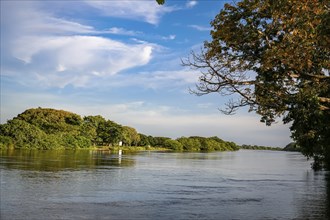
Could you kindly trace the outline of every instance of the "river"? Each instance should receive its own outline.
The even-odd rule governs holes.
[[[299,153],[290,152],[242,150],[235,152],[182,153],[144,152],[133,154],[114,155],[108,152],[80,150],[81,151],[1,151],[1,160],[0,165],[1,173],[0,216],[1,220],[10,219],[29,219],[33,220],[56,219],[179,219],[318,219],[330,219],[329,199],[330,195],[329,173],[324,171],[316,172],[311,170],[309,161]]]

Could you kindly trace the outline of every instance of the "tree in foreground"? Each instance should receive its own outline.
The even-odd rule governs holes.
[[[193,93],[200,95],[215,93],[232,96],[225,108],[220,111],[226,114],[231,114],[241,107],[247,106],[249,111],[253,111],[261,115],[261,121],[270,126],[278,117],[282,117],[284,123],[291,123],[292,137],[301,148],[303,154],[309,158],[314,158],[313,168],[318,169],[323,168],[330,169],[330,78],[329,74],[330,60],[330,4],[328,0],[304,0],[298,1],[280,0],[276,1],[268,0],[244,0],[234,4],[226,4],[220,12],[211,23],[212,29],[211,34],[212,40],[205,42],[203,47],[199,53],[193,52],[187,59],[183,60],[183,65],[200,71],[199,83]]]

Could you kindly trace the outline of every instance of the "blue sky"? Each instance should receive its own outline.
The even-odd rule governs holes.
[[[219,111],[229,97],[210,95],[199,97],[189,94],[189,88],[193,88],[198,79],[198,72],[182,66],[180,60],[187,57],[192,50],[197,51],[201,48],[205,40],[210,40],[210,22],[227,1],[210,0],[190,1],[186,0],[176,1],[167,0],[164,6],[158,6],[154,0],[144,1],[140,0],[76,1],[1,1],[1,124],[28,108],[47,107],[66,110],[83,115],[99,115],[124,125],[132,126],[142,133],[155,136],[167,136],[173,138],[196,135],[203,136],[216,136],[238,143],[278,146],[284,146],[291,141],[289,129],[280,122],[269,127],[259,122],[259,116],[244,109],[232,116],[223,115]]]

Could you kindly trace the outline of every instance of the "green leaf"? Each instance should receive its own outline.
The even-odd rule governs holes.
[[[165,2],[165,0],[156,0],[159,5],[163,5]]]

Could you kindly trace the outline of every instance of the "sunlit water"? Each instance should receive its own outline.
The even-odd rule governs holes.
[[[138,219],[322,219],[329,219],[329,193],[328,172],[315,172],[310,169],[310,162],[298,153],[267,151],[240,151],[236,152],[184,153],[143,152],[133,155],[114,155],[107,152],[81,151],[2,151],[0,164],[1,172],[1,198],[0,202],[1,219]]]

